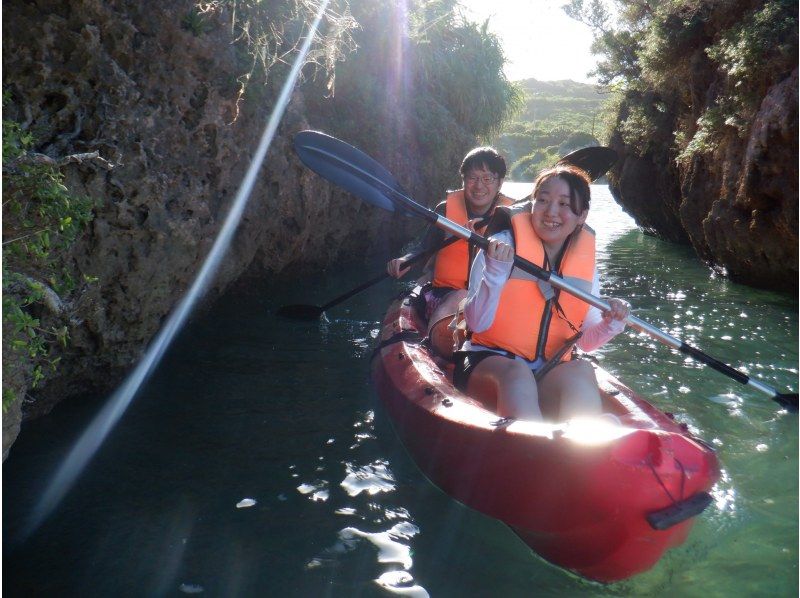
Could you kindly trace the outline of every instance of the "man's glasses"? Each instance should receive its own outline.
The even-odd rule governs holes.
[[[485,175],[483,176],[471,175],[464,178],[466,182],[472,185],[482,182],[486,185],[490,185],[497,181],[498,177],[494,175]]]

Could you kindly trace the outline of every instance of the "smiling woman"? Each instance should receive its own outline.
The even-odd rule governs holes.
[[[588,211],[588,206],[580,205],[578,199],[573,196],[572,190],[567,181],[560,177],[554,177],[541,182],[534,191],[534,199],[532,215],[533,226],[542,241],[546,251],[555,256],[567,238],[577,227],[585,222]]]

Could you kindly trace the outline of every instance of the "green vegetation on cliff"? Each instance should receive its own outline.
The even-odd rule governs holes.
[[[61,318],[61,304],[70,297],[78,285],[68,258],[68,249],[92,219],[92,200],[71,194],[65,186],[56,161],[44,155],[31,152],[35,138],[15,121],[3,120],[3,233],[2,276],[4,344],[14,355],[3,354],[3,411],[19,398],[17,393],[28,384],[33,388],[45,377],[45,368],[54,369],[59,360],[54,351],[56,346],[66,347],[69,335],[67,326]]]
[[[545,82],[530,79],[517,83],[525,95],[524,107],[491,143],[505,156],[509,166],[509,178],[513,180],[532,180],[541,169],[551,166],[562,156],[576,149],[599,144],[599,134],[603,129],[602,121],[605,117],[603,106],[608,97],[599,92],[597,86],[567,80],[563,81]]]
[[[669,124],[673,130],[671,149],[680,161],[689,161],[694,155],[712,152],[721,138],[731,133],[744,137],[761,102],[770,86],[787,77],[797,65],[798,43],[797,0],[736,0],[721,3],[698,0],[649,1],[617,0],[619,11],[616,23],[598,0],[572,0],[566,7],[567,13],[593,27],[596,37],[592,50],[603,57],[596,72],[601,82],[621,92],[619,103],[621,110],[617,128],[626,144],[642,156],[659,140],[655,133]]]
[[[797,288],[798,134],[798,16],[796,0],[615,0],[619,12],[612,18],[600,0],[571,0],[566,12],[595,28],[594,51],[602,56],[596,73],[603,84],[617,91],[617,107],[609,142],[622,156],[619,165],[609,176],[619,201],[643,229],[670,240],[691,244],[699,256],[720,273],[742,283],[794,292]]]
[[[522,107],[523,92],[504,77],[503,69],[505,58],[498,38],[487,29],[487,23],[474,23],[465,18],[457,0],[412,0],[399,4],[393,0],[333,0],[328,8],[322,29],[308,60],[303,88],[311,125],[346,140],[396,168],[412,190],[427,192],[458,184],[457,168],[463,155],[481,140],[497,135],[512,115]],[[236,37],[243,71],[234,76],[244,102],[270,101],[270,82],[281,78],[299,44],[298,35],[318,6],[309,0],[287,2],[221,0],[199,3],[183,17],[182,26],[197,36],[207,35],[226,21]]]
[[[483,25],[471,22],[463,17],[456,0],[413,0],[399,4],[392,0],[356,0],[350,2],[350,9],[360,28],[352,33],[356,49],[335,66],[335,91],[307,94],[311,123],[362,148],[379,159],[395,165],[412,192],[428,194],[420,197],[434,203],[445,188],[459,184],[457,169],[464,154],[483,138],[496,134],[521,103],[521,93],[505,76],[502,69],[505,59],[498,39]]]

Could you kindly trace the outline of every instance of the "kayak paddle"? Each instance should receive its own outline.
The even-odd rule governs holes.
[[[589,174],[591,180],[595,181],[605,174],[614,164],[618,158],[617,152],[609,147],[599,146],[591,146],[576,150],[565,156],[558,161],[558,165],[566,164],[576,166]]]
[[[302,304],[285,305],[279,308],[276,313],[281,316],[299,320],[313,320],[319,318],[325,311],[377,283],[391,276],[387,270],[383,273],[358,286],[353,289],[321,306]],[[412,265],[429,257],[435,253],[460,239],[459,237],[453,236],[446,239],[437,247],[412,255],[404,264],[404,268]],[[477,227],[483,226],[488,223],[489,218],[484,218],[476,222]]]
[[[286,305],[279,308],[277,312],[278,315],[299,320],[313,320],[319,318],[322,314],[330,308],[343,302],[351,297],[375,284],[391,276],[388,271],[384,271],[383,273],[358,286],[353,289],[321,306],[302,304]],[[410,266],[430,256],[439,249],[435,249],[417,253],[410,257],[404,264]],[[458,237],[451,237],[442,246],[442,247],[458,240]]]
[[[423,219],[445,231],[483,249],[489,247],[487,239],[417,203],[406,194],[391,174],[372,158],[356,148],[338,139],[316,131],[302,131],[295,136],[295,149],[304,164],[328,180],[340,186],[368,203],[393,212],[396,206]],[[733,368],[638,318],[631,315],[625,321],[632,327],[730,377],[740,383],[754,388],[768,395],[788,411],[798,412],[798,393],[780,393],[771,387]],[[609,310],[609,306],[604,300],[582,290],[549,271],[515,254],[514,261],[515,266],[603,311]]]
[[[617,153],[609,147],[593,146],[576,150],[561,158],[557,164],[568,164],[576,166],[587,172],[593,181],[604,175],[617,159]],[[281,316],[298,320],[313,320],[319,318],[324,312],[385,279],[390,277],[389,272],[384,272],[321,306],[305,304],[286,305],[279,308],[276,313]],[[364,154],[358,155],[361,151],[350,146],[341,151],[346,152],[345,159],[350,159],[363,166],[371,173],[398,191],[406,195],[393,176],[381,165]],[[409,266],[428,257],[437,251],[458,240],[457,235],[449,238],[438,248],[413,255],[405,264]],[[358,185],[356,195],[366,192],[371,199],[364,199],[369,203],[373,203],[374,189],[371,185]],[[384,198],[380,196],[379,207],[392,210],[384,203]],[[301,140],[308,130],[298,134]],[[475,226],[483,226],[480,222]]]

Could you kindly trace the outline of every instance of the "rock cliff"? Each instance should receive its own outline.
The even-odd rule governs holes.
[[[736,282],[795,294],[798,287],[798,90],[796,5],[790,9],[786,3],[739,0],[730,4],[699,3],[691,9],[676,2],[675,11],[684,6],[687,14],[660,24],[661,34],[649,34],[650,53],[640,51],[643,78],[630,88],[621,103],[610,144],[621,153],[621,159],[609,177],[615,198],[645,231],[674,242],[691,244],[701,258]]]
[[[58,308],[38,314],[44,320],[61,320],[68,326],[69,340],[58,367],[32,392],[23,371],[16,381],[24,401],[16,401],[4,415],[3,448],[4,458],[18,431],[23,408],[27,417],[48,411],[58,399],[94,390],[104,392],[115,385],[140,354],[199,270],[242,179],[288,68],[277,65],[269,84],[250,82],[251,93],[240,99],[241,48],[232,43],[230,27],[218,27],[197,37],[181,20],[197,3],[142,3],[132,0],[6,1],[3,18],[4,90],[10,97],[3,118],[17,120],[36,136],[36,151],[56,160],[82,154],[63,168],[71,192],[98,200],[89,230],[74,244],[66,261],[78,283],[75,290],[58,299]],[[231,247],[205,298],[211,300],[246,271],[265,276],[302,263],[305,268],[331,264],[336,258],[408,239],[410,218],[400,221],[338,192],[300,164],[290,146],[293,133],[310,126],[301,87],[295,91]],[[384,156],[377,139],[369,151],[402,178],[414,168],[413,160]],[[14,359],[6,345],[3,359]]]
[[[678,163],[669,138],[670,128],[660,132],[652,146],[642,155],[630,148],[618,133],[613,137],[612,146],[620,152],[622,159],[610,176],[612,190],[617,200],[645,231],[671,241],[691,244],[700,257],[735,281],[759,287],[791,292],[796,291],[798,283],[798,113],[797,109],[798,73],[796,69],[790,76],[772,86],[764,98],[746,136],[742,138],[733,131],[727,134],[712,153],[696,156],[687,163]]]

